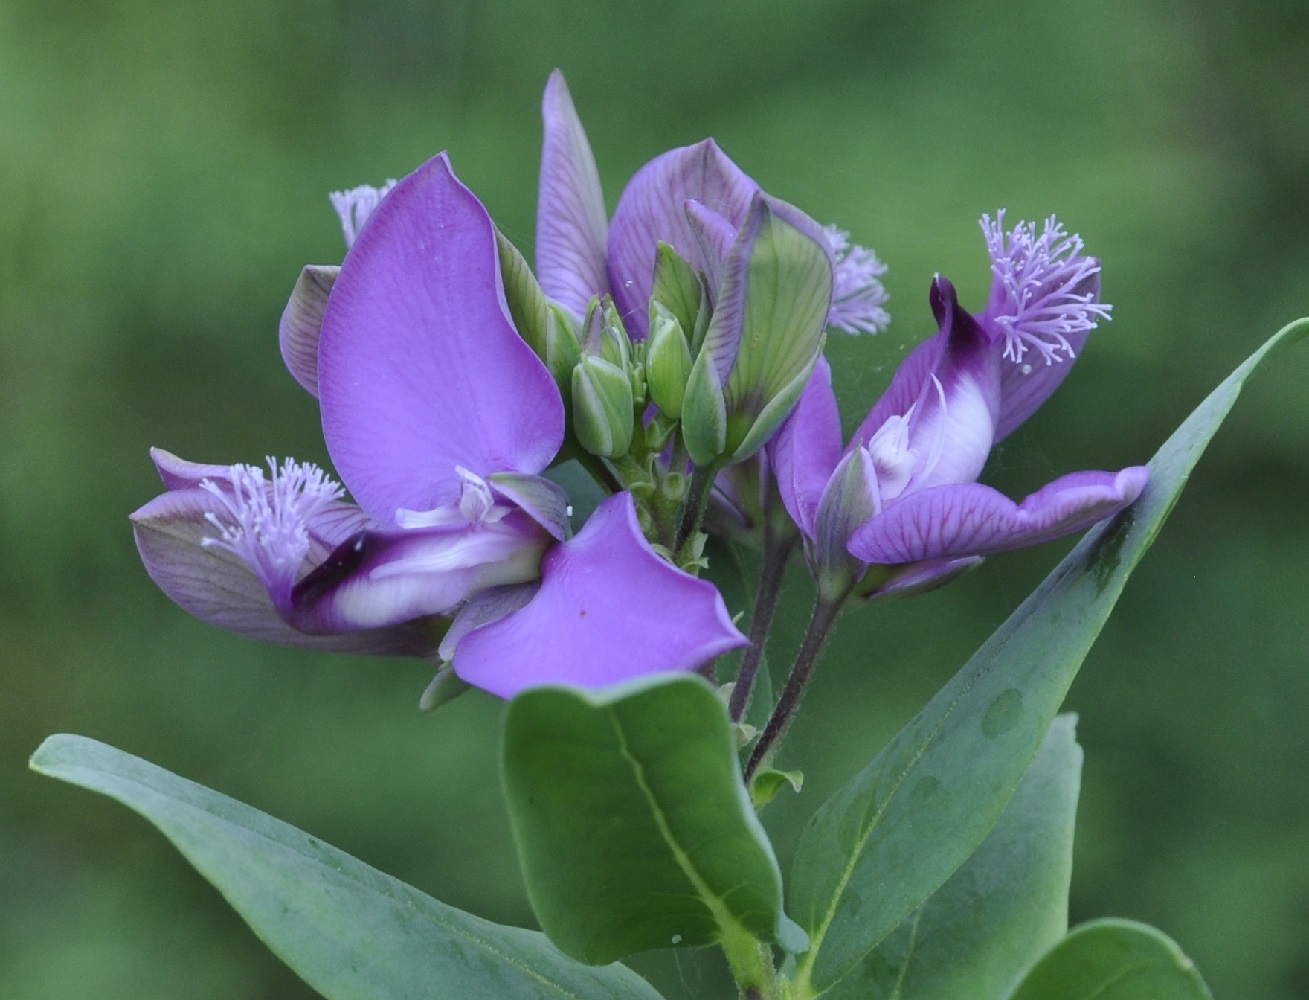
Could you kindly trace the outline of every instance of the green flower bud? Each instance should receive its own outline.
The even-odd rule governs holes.
[[[563,389],[581,356],[580,332],[573,316],[563,307],[550,301],[545,312],[543,343],[544,351],[542,358],[548,369]]]
[[[586,354],[572,371],[572,402],[574,429],[579,442],[585,450],[597,456],[613,458],[626,454],[631,444],[634,424],[634,402],[630,377],[623,369],[599,357]]]
[[[675,419],[681,416],[686,385],[692,368],[692,358],[684,331],[676,317],[661,306],[652,303],[652,320],[649,338],[646,343],[645,370],[649,396],[664,414]]]
[[[630,338],[611,298],[607,296],[602,299],[601,310],[602,325],[600,335],[599,356],[629,374],[632,367],[632,356],[633,350]]]
[[[702,352],[693,365],[686,386],[681,415],[683,441],[692,460],[697,466],[706,467],[717,461],[725,453],[727,441],[727,414],[722,384],[717,371],[707,352]]]
[[[650,309],[650,326],[653,330],[659,313],[667,313],[678,321],[685,335],[694,336],[697,331],[697,323],[707,310],[707,302],[701,282],[694,269],[671,245],[660,241],[657,245]]]

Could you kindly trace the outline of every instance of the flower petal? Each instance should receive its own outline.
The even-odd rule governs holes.
[[[542,562],[542,583],[538,594],[522,609],[463,636],[455,651],[455,672],[468,682],[505,698],[529,686],[554,683],[596,688],[656,672],[693,669],[709,659],[747,642],[732,622],[720,595],[710,582],[692,577],[657,556],[641,533],[631,495],[623,492],[603,501],[576,537],[549,550]]]
[[[329,296],[339,270],[336,266],[309,265],[303,268],[279,323],[279,344],[282,357],[293,377],[314,396],[318,397],[318,356],[321,325]]]
[[[694,145],[671,150],[649,162],[632,178],[621,196],[610,226],[608,253],[609,284],[626,328],[635,340],[646,337],[648,330],[647,306],[651,291],[657,241],[667,242],[700,271],[707,269],[699,243],[685,212],[685,204],[693,199],[739,228],[745,218],[753,194],[759,187],[721,151],[711,138]]]
[[[851,553],[868,562],[890,564],[989,554],[1032,545],[1081,530],[1123,509],[1140,495],[1148,479],[1147,467],[1130,467],[1118,472],[1085,471],[1063,476],[1017,504],[990,487],[975,483],[940,486],[907,496],[856,531],[850,542]]]
[[[768,455],[779,492],[788,513],[806,537],[814,538],[816,513],[824,491],[841,457],[842,447],[841,425],[837,401],[831,386],[831,369],[825,357],[820,357],[798,404],[768,445]]]
[[[1036,411],[1071,372],[1074,362],[1081,353],[1092,329],[1069,330],[1062,334],[1072,355],[1047,362],[1039,357],[1016,363],[1006,360],[1002,367],[1001,387],[1002,397],[1001,412],[997,427],[996,440],[1002,440]],[[1096,272],[1086,277],[1072,292],[1078,296],[1098,302],[1100,294],[1100,274]]]
[[[244,561],[227,549],[203,543],[216,532],[206,515],[223,513],[222,502],[207,490],[196,488],[167,493],[148,503],[132,515],[134,535],[147,572],[168,597],[196,617],[238,635],[270,642],[331,651],[430,657],[435,654],[441,635],[434,622],[421,620],[385,628],[326,635],[307,635],[289,626],[280,618],[263,584]]]
[[[447,615],[474,593],[485,588],[529,582],[537,577],[541,555],[550,540],[548,534],[523,512],[515,512],[497,521],[472,524],[467,523],[389,532],[361,532],[341,544],[294,587],[288,617],[297,628],[314,634],[382,627],[430,615]]]
[[[933,283],[932,297],[944,340],[942,352],[914,407],[909,424],[909,447],[918,453],[918,463],[905,489],[906,494],[940,485],[974,481],[984,466],[993,442],[994,428],[1000,405],[1000,356],[983,328],[958,302],[953,285],[939,275]]]
[[[585,316],[590,298],[609,291],[605,254],[607,222],[600,182],[591,149],[561,72],[556,70],[550,75],[543,101],[544,139],[540,176],[536,234],[536,276],[544,292],[579,317]]]
[[[443,153],[400,182],[373,214],[341,266],[323,321],[319,357],[319,385],[326,442],[340,476],[363,509],[382,525],[394,524],[396,509],[427,510],[455,501],[461,488],[458,466],[483,477],[496,472],[539,473],[557,453],[563,438],[563,406],[552,376],[511,325],[503,297],[494,227],[482,204],[454,176]]]

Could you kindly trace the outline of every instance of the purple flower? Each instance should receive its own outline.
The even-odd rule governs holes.
[[[734,240],[761,189],[725,155],[712,138],[663,153],[638,170],[624,190],[609,224],[593,154],[561,72],[555,70],[548,81],[543,102],[544,134],[536,233],[536,276],[545,294],[579,317],[585,316],[592,296],[610,294],[632,339],[643,339],[649,334],[649,307],[658,242],[668,243],[699,272],[707,276],[711,295]],[[885,269],[871,251],[850,244],[846,232],[831,227],[815,234],[833,259],[836,286],[827,325],[845,332],[876,332],[887,325],[886,294],[879,280]]]
[[[661,670],[689,669],[742,642],[714,586],[680,571],[657,556],[639,530],[630,494],[619,494],[602,503],[578,537],[567,539],[567,498],[541,474],[560,451],[565,413],[554,379],[513,327],[504,301],[493,224],[478,200],[455,178],[443,153],[397,184],[379,203],[341,209],[351,247],[339,272],[318,283],[309,315],[294,296],[283,325],[283,348],[295,376],[319,396],[328,452],[358,506],[341,501],[342,489],[311,465],[270,463],[270,475],[250,466],[198,466],[155,453],[168,492],[132,515],[138,544],[148,570],[169,596],[200,617],[243,635],[323,648],[450,657],[459,676],[504,696],[540,683],[604,684]]]
[[[940,331],[908,355],[885,393],[844,448],[829,367],[819,365],[796,409],[768,448],[781,498],[802,534],[811,568],[830,598],[856,589],[868,595],[919,589],[938,583],[993,553],[1030,545],[1082,529],[1130,504],[1146,486],[1147,469],[1135,466],[1118,472],[1081,472],[1061,477],[1017,504],[976,481],[994,444],[1026,419],[1060,383],[1097,320],[1108,316],[1109,307],[1099,302],[1099,262],[1081,255],[1081,240],[1067,236],[1052,218],[1040,234],[1028,223],[1004,234],[998,221],[983,220],[995,278],[986,311],[975,317],[959,306],[952,284],[938,276],[929,296]]]

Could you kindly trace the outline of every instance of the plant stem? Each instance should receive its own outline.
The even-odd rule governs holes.
[[[817,660],[831,636],[847,595],[842,593],[838,598],[826,598],[820,595],[816,601],[809,626],[785,687],[759,740],[755,745],[744,773],[744,781],[748,784],[773,747],[783,736],[798,708]]]
[[[679,563],[685,554],[684,550],[690,543],[703,520],[719,465],[715,464],[705,467],[697,467],[692,473],[674,546],[675,556]]]
[[[786,564],[799,536],[794,530],[778,532],[772,518],[765,516],[763,527],[763,550],[749,634],[749,645],[744,652],[729,706],[730,716],[733,722],[740,722],[745,713],[763,655],[777,605]]]

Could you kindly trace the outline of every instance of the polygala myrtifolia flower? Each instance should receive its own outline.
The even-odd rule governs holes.
[[[652,672],[690,669],[743,642],[713,585],[684,573],[657,555],[640,530],[631,494],[622,491],[603,501],[577,535],[569,539],[567,497],[541,474],[559,453],[565,432],[565,411],[555,379],[511,324],[503,293],[495,227],[478,199],[458,181],[442,153],[357,212],[358,198],[338,199],[350,248],[340,269],[306,269],[283,319],[283,355],[296,378],[319,397],[327,451],[358,506],[342,501],[342,489],[315,467],[288,462],[264,472],[252,466],[199,466],[156,451],[155,460],[168,491],[132,515],[145,567],[166,593],[191,613],[229,630],[263,639],[324,648],[451,658],[459,678],[505,697],[541,682],[599,686]]]
[[[986,310],[975,317],[959,305],[952,284],[938,275],[929,296],[940,331],[908,354],[885,393],[844,448],[830,371],[824,362],[816,370],[799,404],[768,447],[777,485],[788,513],[801,531],[810,568],[829,600],[855,592],[870,596],[922,588],[939,583],[993,553],[1034,544],[1077,531],[1130,505],[1146,486],[1148,469],[1134,466],[1118,472],[1085,471],[1060,477],[1018,504],[976,481],[992,447],[1032,414],[1065,377],[1091,330],[1111,309],[1099,301],[1099,261],[1081,254],[1082,243],[1050,218],[1041,230],[1026,222],[1005,233],[1002,214],[982,222],[991,258],[993,282]]]

